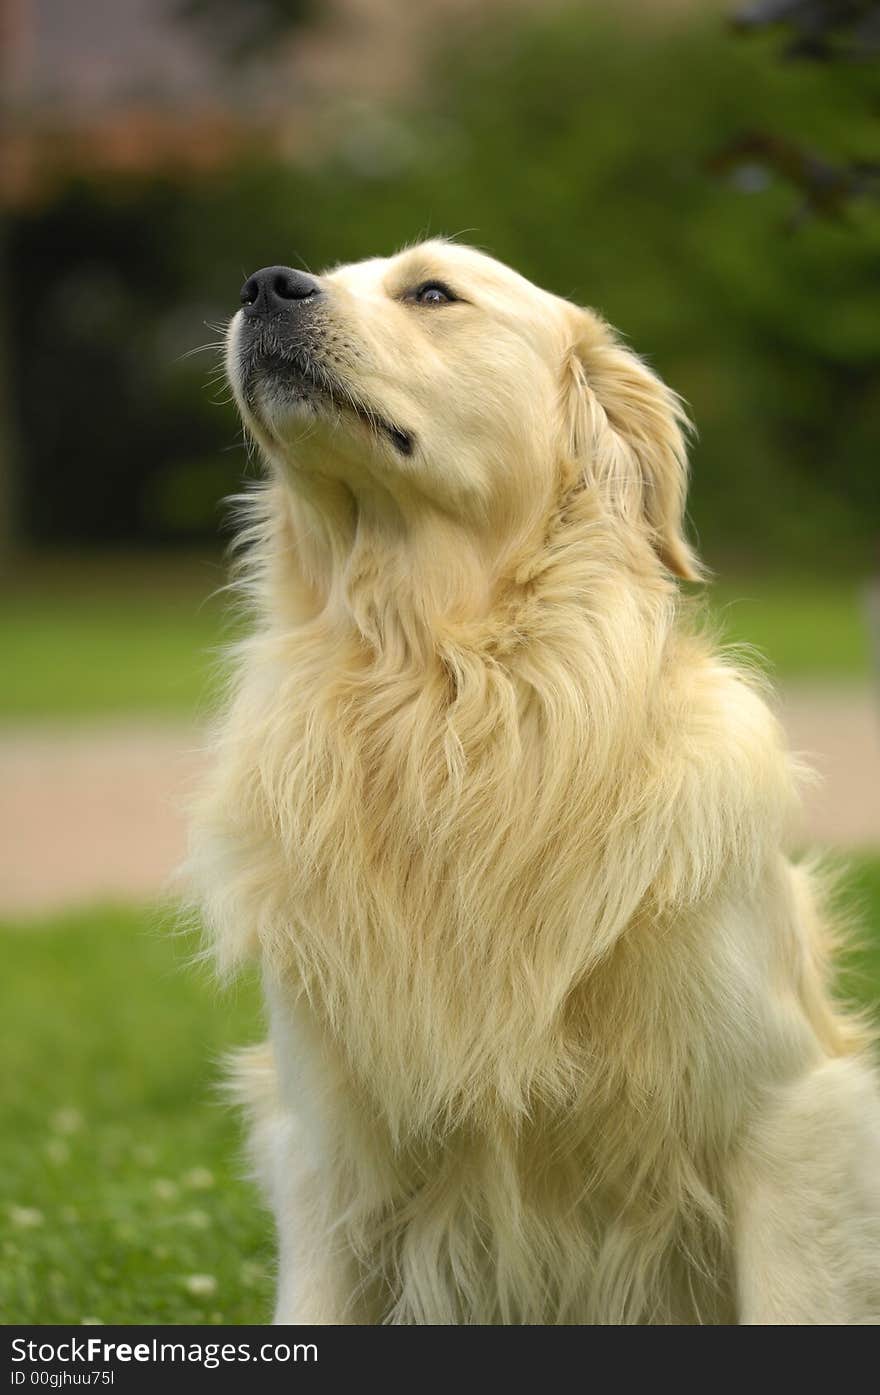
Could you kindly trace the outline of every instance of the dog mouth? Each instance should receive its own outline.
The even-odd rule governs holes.
[[[273,406],[300,406],[320,415],[336,414],[357,420],[375,436],[386,439],[401,456],[409,457],[415,452],[414,434],[395,423],[358,395],[305,347],[285,344],[262,328],[257,334],[247,336],[239,348],[237,363],[241,392],[249,411],[260,421]]]

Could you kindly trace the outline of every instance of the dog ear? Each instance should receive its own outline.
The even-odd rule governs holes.
[[[601,488],[624,516],[645,525],[658,556],[669,571],[689,581],[702,576],[702,567],[684,536],[684,515],[688,476],[685,434],[689,423],[681,401],[640,359],[617,341],[609,328],[596,316],[583,311],[566,363],[566,423],[571,451],[589,480]]]

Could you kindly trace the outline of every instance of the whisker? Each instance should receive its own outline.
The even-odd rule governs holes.
[[[175,357],[174,362],[180,362],[189,358],[199,353],[214,349],[219,350],[225,347],[224,341],[210,341],[204,344],[195,346],[183,352]]]

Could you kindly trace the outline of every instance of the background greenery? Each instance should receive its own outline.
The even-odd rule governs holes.
[[[286,161],[262,158],[259,150],[208,178],[74,179],[56,186],[49,201],[18,210],[8,227],[8,287],[15,342],[14,389],[23,443],[21,515],[26,537],[40,542],[189,541],[217,534],[217,500],[238,483],[245,462],[232,410],[203,388],[212,356],[178,357],[208,339],[235,308],[244,273],[283,260],[313,267],[388,251],[427,232],[462,234],[551,289],[601,308],[690,403],[700,434],[694,450],[693,520],[710,563],[854,573],[864,568],[880,522],[874,463],[880,423],[880,283],[874,273],[880,251],[880,216],[875,203],[853,198],[841,218],[813,218],[790,230],[797,195],[756,169],[737,170],[738,187],[709,173],[712,156],[745,126],[782,130],[832,154],[867,160],[877,151],[875,66],[779,63],[770,39],[732,40],[717,14],[689,7],[634,25],[632,10],[576,6],[505,18],[482,32],[478,22],[438,37],[417,97],[340,122],[319,146]]]

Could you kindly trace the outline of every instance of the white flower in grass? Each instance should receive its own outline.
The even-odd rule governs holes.
[[[80,1319],[80,1325],[104,1325],[104,1321],[97,1317],[89,1315]]]
[[[178,1195],[178,1190],[177,1184],[167,1179],[161,1178],[153,1182],[152,1189],[154,1196],[161,1201],[172,1201],[176,1199]]]
[[[184,1287],[191,1295],[200,1297],[211,1296],[216,1292],[218,1286],[216,1277],[204,1274],[193,1274],[185,1277],[182,1282]]]
[[[251,1261],[247,1261],[242,1264],[240,1271],[240,1277],[242,1284],[248,1287],[253,1287],[261,1283],[265,1276],[265,1269],[261,1264]]]
[[[58,1166],[66,1164],[70,1158],[70,1148],[68,1144],[61,1139],[51,1139],[46,1146],[46,1151],[49,1158],[52,1163]]]
[[[51,1119],[51,1126],[56,1132],[69,1135],[78,1132],[82,1127],[84,1122],[83,1117],[79,1110],[74,1107],[66,1107],[55,1112]]]
[[[181,1219],[184,1224],[193,1229],[200,1230],[205,1230],[209,1228],[210,1224],[210,1216],[205,1212],[198,1209],[193,1209],[183,1215]]]
[[[182,1178],[183,1185],[188,1189],[197,1190],[206,1190],[212,1188],[215,1180],[213,1175],[209,1169],[202,1167],[197,1167],[188,1171]]]
[[[35,1208],[24,1207],[13,1205],[8,1208],[9,1219],[12,1226],[19,1229],[31,1229],[41,1226],[44,1222],[44,1216],[42,1212]]]

